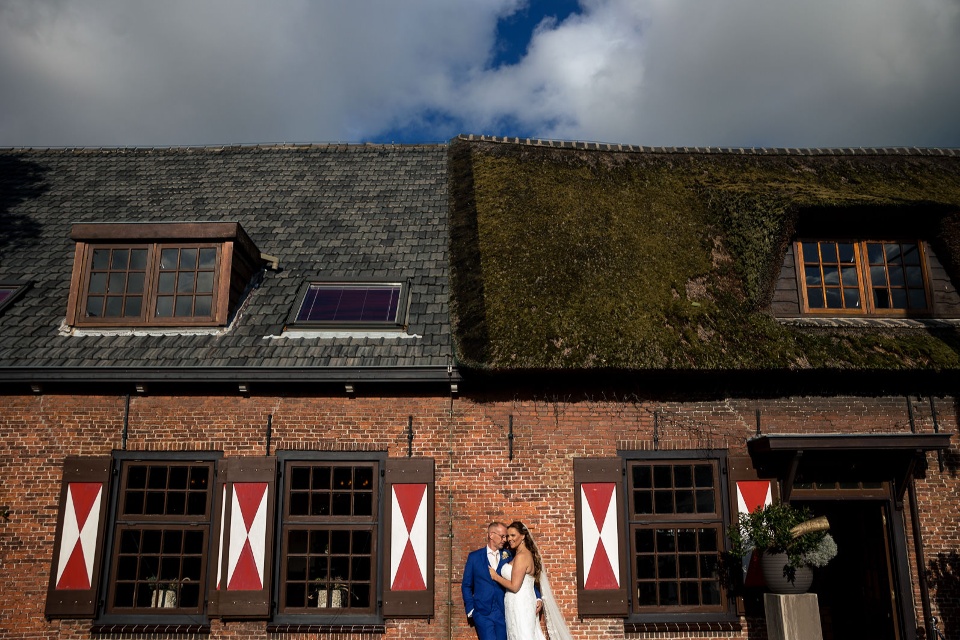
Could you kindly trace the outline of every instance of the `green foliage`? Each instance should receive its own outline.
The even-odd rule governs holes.
[[[776,503],[757,509],[751,513],[739,515],[738,524],[729,526],[727,532],[732,544],[731,552],[741,559],[754,548],[763,552],[787,554],[789,573],[796,568],[804,566],[824,566],[836,553],[836,546],[831,536],[829,543],[823,544],[828,535],[825,531],[809,532],[795,538],[791,532],[792,528],[813,518],[808,508],[799,509],[784,503]],[[831,543],[833,554],[829,555]]]
[[[451,145],[452,205],[451,221],[452,299],[457,356],[462,366],[497,370],[568,369],[657,370],[960,370],[960,337],[955,330],[846,330],[784,326],[766,312],[787,250],[797,227],[810,210],[830,211],[828,218],[862,220],[881,210],[892,218],[920,219],[937,234],[939,256],[950,271],[960,273],[960,224],[948,217],[960,207],[960,161],[929,156],[809,156],[625,153],[460,141]]]

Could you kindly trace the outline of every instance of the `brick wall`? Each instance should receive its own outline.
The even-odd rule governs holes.
[[[390,456],[406,456],[408,416],[413,416],[413,454],[436,459],[436,616],[431,622],[387,620],[386,639],[475,638],[463,615],[459,581],[467,552],[483,545],[484,524],[491,520],[524,520],[538,541],[557,597],[576,638],[624,638],[624,625],[619,619],[576,619],[573,458],[587,456],[614,456],[618,449],[654,449],[668,450],[718,448],[743,455],[746,439],[756,433],[758,408],[763,433],[881,433],[910,431],[905,397],[861,398],[714,399],[689,403],[609,396],[604,397],[539,396],[535,397],[420,398],[131,397],[126,449],[151,451],[205,449],[223,451],[225,456],[264,455],[268,416],[272,416],[272,451],[291,449],[387,451]],[[0,624],[1,637],[90,637],[89,621],[45,621],[43,612],[52,555],[61,466],[66,455],[105,455],[122,446],[125,397],[39,396],[4,396],[0,405],[0,479],[0,504],[10,511],[0,523],[0,551],[4,604]],[[955,445],[945,456],[942,474],[935,454],[929,454],[926,474],[917,483],[926,567],[931,573],[933,608],[947,632],[960,633],[960,479],[960,455]],[[636,638],[763,638],[762,621],[750,620],[741,633],[684,631],[626,634]],[[212,622],[212,638],[267,637],[264,622]],[[957,432],[957,410],[951,398],[936,400],[940,430]],[[913,399],[915,426],[919,432],[932,433],[934,423],[928,399]],[[905,517],[916,617],[921,620],[919,584],[909,522]],[[509,456],[511,418],[513,427],[513,460]]]

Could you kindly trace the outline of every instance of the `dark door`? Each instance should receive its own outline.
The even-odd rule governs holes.
[[[838,556],[827,566],[816,570],[812,589],[818,596],[824,640],[846,640],[852,638],[869,638],[873,640],[900,640],[899,623],[897,617],[896,592],[891,562],[892,553],[887,526],[887,501],[849,500],[809,501],[793,500],[794,504],[810,507],[815,516],[826,515],[831,525],[830,530],[838,546]]]

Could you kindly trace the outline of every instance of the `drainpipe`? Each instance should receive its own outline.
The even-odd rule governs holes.
[[[127,448],[130,401],[130,394],[126,394],[125,403],[125,408],[123,420],[123,425],[121,446],[121,450],[126,450]]]
[[[934,640],[937,636],[934,629],[929,590],[926,577],[926,566],[923,551],[916,492],[913,478],[910,478],[908,486],[908,490],[913,538],[918,571],[921,605],[927,637]]]

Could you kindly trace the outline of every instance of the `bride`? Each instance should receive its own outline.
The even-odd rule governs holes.
[[[538,582],[541,590],[548,632],[551,640],[573,640],[553,596],[538,548],[526,526],[521,521],[515,521],[508,527],[507,542],[514,554],[513,562],[503,565],[500,575],[490,567],[491,578],[506,589],[505,600],[505,614],[508,640],[545,640],[536,613],[536,596],[533,583]]]

